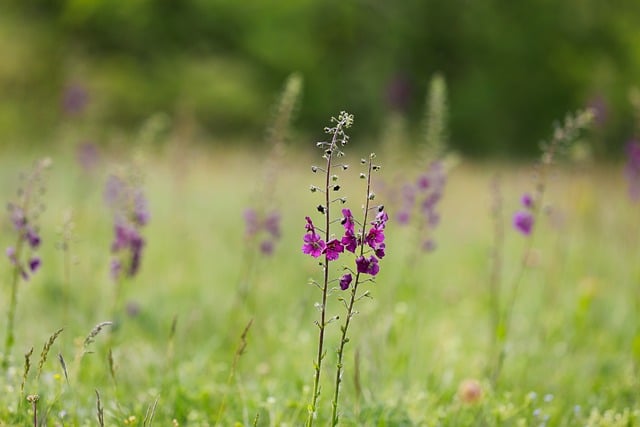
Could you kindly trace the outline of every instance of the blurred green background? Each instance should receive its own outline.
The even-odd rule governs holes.
[[[397,1],[278,0],[266,1],[194,0],[3,0],[0,4],[0,144],[44,144],[63,126],[83,126],[98,143],[104,133],[136,130],[146,118],[158,113],[166,114],[175,128],[197,129],[189,135],[212,143],[226,138],[261,142],[272,104],[286,77],[297,70],[304,78],[303,97],[295,127],[313,136],[341,108],[356,114],[354,140],[380,137],[390,112],[406,114],[411,129],[418,133],[429,78],[440,71],[448,82],[452,147],[469,156],[517,156],[538,153],[537,141],[549,135],[552,122],[571,110],[592,106],[598,109],[599,154],[616,156],[635,128],[628,93],[640,80],[640,1],[621,0],[614,5],[601,0],[523,0],[510,2],[494,0],[411,0]]]

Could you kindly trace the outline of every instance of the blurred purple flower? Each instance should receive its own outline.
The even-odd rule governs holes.
[[[100,162],[100,155],[97,145],[91,142],[87,141],[78,145],[76,149],[76,155],[77,161],[85,172],[88,173],[94,171]]]
[[[397,222],[401,225],[407,225],[410,221],[410,213],[406,211],[402,210],[404,211],[399,211],[396,216],[396,222]]]
[[[35,256],[33,256],[29,261],[29,268],[32,273],[34,273],[40,268],[41,264],[41,260],[39,257]]]
[[[427,170],[423,173],[412,183],[405,184],[402,189],[403,198],[403,202],[396,217],[399,224],[404,225],[409,225],[412,218],[416,218],[418,230],[429,229],[435,229],[440,222],[440,215],[437,211],[438,206],[443,196],[446,183],[446,171],[441,161],[433,161],[429,165]],[[422,249],[428,251],[423,244]],[[414,211],[418,214],[414,216]]]
[[[632,140],[626,145],[627,162],[624,169],[624,173],[629,185],[628,190],[630,199],[634,202],[640,201],[640,142],[636,140]]]
[[[270,240],[265,240],[260,243],[260,252],[265,255],[272,255],[274,250],[274,242]]]
[[[146,198],[143,192],[139,189],[136,189],[134,196],[134,207],[133,209],[134,221],[137,225],[142,226],[146,225],[150,219],[150,215],[148,207],[148,203]]]
[[[280,226],[280,222],[281,218],[280,213],[276,211],[271,211],[266,217],[264,223],[264,227],[267,232],[274,238],[279,238],[281,233]]]
[[[105,186],[104,193],[104,199],[108,207],[112,209],[117,209],[123,197],[123,193],[125,192],[125,182],[121,180],[118,176],[112,174],[108,176]]]
[[[80,114],[84,111],[89,100],[88,94],[85,88],[81,85],[76,83],[77,84],[72,84],[66,87],[63,94],[62,107],[64,112],[69,115],[76,115]]]
[[[529,193],[525,193],[521,198],[521,202],[522,206],[530,210],[533,208],[534,202],[533,198]]]
[[[514,214],[513,220],[513,224],[516,229],[517,230],[524,235],[530,235],[534,224],[534,217],[530,212],[526,211],[519,211]]]
[[[255,243],[254,238],[259,235],[267,237],[262,238],[259,248],[260,252],[265,255],[272,255],[275,248],[275,244],[281,235],[281,230],[280,225],[281,217],[279,211],[270,211],[263,219],[256,209],[248,208],[244,210],[245,230],[245,235],[252,244]],[[310,226],[307,222],[306,229],[308,230]]]
[[[397,74],[388,81],[385,92],[386,103],[390,109],[401,112],[406,111],[409,107],[411,101],[412,89],[410,80],[405,76],[401,74]]]
[[[243,215],[245,222],[245,232],[247,236],[252,236],[256,234],[259,230],[258,218],[255,209],[251,208],[246,208]]]
[[[145,246],[145,241],[141,234],[141,228],[149,222],[150,216],[147,200],[141,188],[114,175],[110,175],[107,180],[104,193],[105,202],[113,211],[114,224],[113,228],[114,236],[111,245],[111,251],[114,257],[111,263],[111,275],[116,281],[124,274],[128,277],[133,277],[138,273],[141,265],[143,250]]]

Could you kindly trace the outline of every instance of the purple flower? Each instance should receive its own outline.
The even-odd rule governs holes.
[[[305,225],[305,230],[308,232],[314,233],[315,235],[315,228],[310,217],[306,215],[305,219],[307,223]]]
[[[344,253],[344,248],[341,242],[337,239],[333,239],[328,241],[325,248],[324,252],[326,253],[327,259],[331,261],[339,259],[340,253]]]
[[[326,246],[325,242],[321,239],[319,235],[315,234],[315,232],[308,232],[304,237],[304,243],[302,249],[303,253],[310,255],[315,258],[319,257],[323,252]]]
[[[10,260],[11,264],[16,265],[17,263],[16,255],[14,247],[11,246],[6,248],[6,255],[9,260]]]
[[[271,236],[275,238],[279,238],[281,233],[280,226],[280,220],[281,218],[279,212],[275,211],[271,211],[266,217],[264,223],[264,228]]]
[[[407,225],[410,221],[410,213],[406,211],[402,210],[396,215],[396,220],[399,224],[403,225]]]
[[[353,279],[351,274],[347,273],[342,276],[341,277],[339,281],[340,287],[343,291],[344,290],[348,289]]]
[[[122,265],[120,260],[116,258],[115,258],[111,260],[111,267],[110,265],[111,276],[113,280],[117,280],[120,276],[122,268]]]
[[[39,257],[35,256],[33,256],[29,261],[29,268],[32,273],[34,273],[38,270],[41,265],[41,260]]]
[[[243,215],[245,222],[245,229],[246,235],[251,236],[255,235],[259,230],[259,225],[256,211],[251,208],[246,208]]]
[[[125,189],[125,184],[118,176],[114,175],[110,175],[107,179],[105,186],[104,194],[104,198],[107,205],[108,206],[113,209],[117,208],[119,203],[123,196]]]
[[[431,239],[426,239],[422,244],[422,250],[424,250],[426,252],[431,252],[435,250],[436,249],[436,245],[435,241]]]
[[[640,201],[640,142],[633,140],[628,143],[626,148],[627,156],[627,162],[625,166],[624,172],[629,184],[629,190],[628,190],[630,199],[634,202]]]
[[[391,78],[387,84],[385,92],[386,92],[385,96],[388,107],[397,111],[403,111],[408,109],[410,103],[412,92],[412,86],[410,81],[404,74],[397,74]]]
[[[147,224],[150,218],[150,213],[149,213],[147,200],[142,191],[139,189],[135,191],[134,200],[134,210],[133,208],[134,222],[139,226],[143,226]]]
[[[272,254],[274,249],[274,245],[273,241],[269,240],[265,240],[260,243],[260,252],[265,255],[270,255]]]
[[[90,172],[96,169],[100,161],[100,154],[97,147],[94,143],[86,141],[80,144],[76,147],[76,157],[77,161],[81,166],[85,172]]]
[[[532,209],[534,204],[534,202],[533,197],[528,193],[526,193],[522,195],[521,199],[521,203],[524,207],[528,209]]]
[[[39,236],[33,228],[29,227],[28,226],[25,236],[29,244],[32,249],[36,249],[40,246],[41,240]]]
[[[368,260],[364,256],[360,256],[355,259],[358,273],[369,274],[373,276],[377,275],[379,271],[379,267],[378,260],[375,256],[370,256]]]
[[[385,236],[383,230],[374,226],[370,229],[365,238],[365,242],[373,249],[376,249],[379,245],[383,243],[385,239]]]
[[[344,227],[344,228],[347,233],[349,232],[354,233],[354,230],[355,222],[351,212],[350,209],[344,208],[346,209],[342,209],[343,218],[341,222],[341,223]]]
[[[523,234],[527,236],[531,234],[534,222],[534,217],[530,212],[526,211],[519,211],[514,214],[513,220],[513,224],[516,229]]]
[[[376,216],[375,220],[370,224],[374,225],[378,228],[384,229],[385,228],[389,218],[387,213],[383,210],[381,210]]]
[[[10,203],[9,208],[11,211],[11,220],[15,228],[20,231],[25,227],[27,223],[27,219],[25,215],[23,210],[19,207]]]
[[[359,243],[358,239],[355,235],[353,231],[347,231],[343,237],[342,236],[341,242],[345,249],[353,253],[355,253],[355,249],[356,250]]]
[[[386,246],[385,243],[380,243],[378,246],[374,251],[376,256],[380,259],[384,258],[385,254],[385,250]]]
[[[83,112],[89,100],[88,94],[84,87],[76,83],[65,88],[62,101],[62,106],[65,113],[69,115],[76,115]]]
[[[417,181],[417,188],[421,190],[425,190],[429,188],[430,184],[430,179],[428,175],[424,174],[420,175]]]

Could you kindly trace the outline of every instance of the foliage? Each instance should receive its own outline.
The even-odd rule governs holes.
[[[612,8],[596,0],[555,2],[529,0],[505,4],[495,0],[476,2],[433,0],[406,0],[400,3],[279,0],[247,3],[222,0],[144,1],[110,0],[7,0],[0,5],[0,48],[3,58],[0,68],[0,136],[26,141],[28,135],[46,138],[68,115],[59,109],[64,93],[73,85],[82,85],[89,95],[86,111],[75,121],[130,130],[151,113],[164,112],[177,122],[195,122],[207,134],[219,135],[240,130],[255,141],[267,119],[271,96],[290,72],[299,71],[305,79],[305,105],[299,113],[303,129],[314,130],[337,105],[349,106],[361,120],[360,132],[374,136],[389,108],[399,108],[409,116],[417,133],[428,76],[439,70],[448,81],[451,112],[451,146],[467,155],[536,153],[529,141],[545,137],[550,120],[580,106],[600,105],[603,115],[600,151],[613,155],[631,126],[627,94],[640,72],[640,52],[633,41],[640,39],[640,3],[627,0]],[[398,90],[403,93],[400,105],[396,102]],[[30,120],[37,120],[40,126],[33,127]]]

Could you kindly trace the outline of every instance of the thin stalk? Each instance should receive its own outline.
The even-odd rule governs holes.
[[[360,272],[356,272],[355,283],[351,291],[350,299],[347,305],[347,314],[344,323],[341,327],[341,337],[337,353],[338,357],[335,381],[335,386],[332,407],[332,426],[336,426],[339,420],[338,409],[338,401],[343,370],[343,365],[344,347],[349,340],[347,334],[351,319],[354,314],[353,307],[358,298],[357,295],[358,286],[360,283]],[[364,256],[364,246],[365,230],[367,222],[367,218],[369,211],[371,182],[372,160],[370,155],[368,165],[366,199],[364,211],[364,215],[360,237],[363,244],[360,247],[360,256]]]
[[[10,300],[7,318],[7,333],[5,343],[5,350],[2,364],[2,368],[6,370],[9,366],[10,356],[15,340],[14,330],[15,328],[15,319],[17,304],[18,285],[20,277],[20,269],[21,267],[19,262],[24,238],[20,232],[20,236],[17,241],[15,248],[16,263],[13,270],[10,295]]]
[[[317,407],[317,402],[319,395],[319,387],[322,362],[324,355],[324,336],[326,324],[326,307],[329,279],[329,262],[328,255],[325,251],[323,269],[324,273],[323,277],[322,292],[322,298],[320,310],[320,322],[316,323],[319,329],[317,357],[314,364],[315,372],[312,399],[308,409],[308,416],[306,426],[312,427]],[[341,122],[336,125],[336,131],[334,132],[330,146],[326,155],[325,180],[325,186],[324,190],[325,200],[324,208],[325,222],[325,242],[328,242],[330,237],[330,181],[333,157],[337,148],[337,143],[339,132],[342,124]]]

